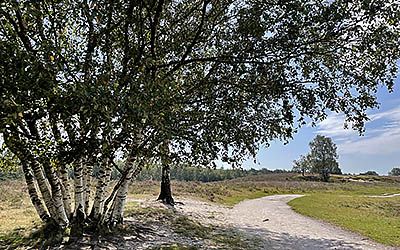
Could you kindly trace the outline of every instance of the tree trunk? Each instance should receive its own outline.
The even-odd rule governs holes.
[[[60,223],[60,226],[64,227],[68,226],[69,222],[69,220],[67,214],[65,210],[64,205],[62,190],[60,181],[53,167],[48,159],[44,159],[42,163],[46,176],[51,188],[52,198],[55,209],[56,212]]]
[[[91,188],[91,178],[92,174],[93,166],[90,165],[85,167],[85,171],[83,181],[83,183],[85,191],[84,195],[85,205],[85,214],[88,215],[89,213],[90,200]]]
[[[170,167],[168,163],[164,163],[162,166],[162,171],[161,188],[159,196],[157,200],[159,200],[165,203],[170,205],[174,205],[175,204],[174,200],[172,196],[170,181]]]
[[[330,175],[329,171],[326,169],[322,169],[320,173],[322,180],[322,181],[327,182],[329,181]]]
[[[110,223],[109,221],[110,226],[114,226],[118,224],[122,224],[123,220],[123,213],[129,186],[130,183],[133,175],[133,167],[130,167],[130,168],[119,189],[115,197],[112,207],[110,219]]]
[[[52,198],[52,193],[51,193],[49,185],[46,183],[46,179],[42,169],[39,163],[35,160],[34,159],[31,163],[33,172],[38,185],[39,189],[41,193],[45,204],[52,218],[59,222],[59,215],[57,214],[57,210],[54,205]]]
[[[50,217],[41,199],[39,198],[38,191],[37,187],[34,180],[34,177],[29,167],[26,163],[22,163],[22,167],[28,189],[28,191],[31,201],[35,208],[38,214],[42,221],[47,222],[49,221]]]
[[[81,217],[85,218],[85,203],[83,197],[84,193],[83,180],[83,165],[82,163],[78,163],[78,164],[74,166],[74,174],[75,194],[75,200],[74,217]]]
[[[106,159],[101,166],[99,174],[100,174],[99,178],[97,179],[97,183],[94,201],[90,215],[90,218],[94,221],[98,221],[103,213],[104,209],[105,194],[105,190],[109,182],[110,177],[111,173],[111,165],[108,161],[110,160]]]
[[[69,218],[72,218],[73,214],[72,206],[71,185],[70,181],[69,180],[68,172],[65,165],[61,165],[59,169],[59,177],[61,180],[61,187],[63,195],[64,207],[67,214]]]

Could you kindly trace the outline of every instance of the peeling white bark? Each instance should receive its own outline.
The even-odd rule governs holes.
[[[59,177],[61,180],[61,188],[63,196],[64,207],[67,214],[69,216],[73,213],[72,206],[71,186],[71,184],[68,176],[68,172],[65,166],[61,166],[60,169],[59,173]]]
[[[130,168],[130,169],[126,177],[123,181],[122,184],[118,190],[112,206],[111,219],[110,217],[111,224],[122,223],[123,217],[124,206],[125,206],[128,189],[130,183],[133,175],[133,168]]]
[[[90,214],[89,213],[90,204],[91,188],[91,178],[93,167],[94,166],[85,166],[84,171],[83,181],[84,191],[85,212],[86,215]]]
[[[85,204],[83,196],[84,195],[83,178],[83,163],[79,163],[75,166],[74,171],[74,176],[75,196],[75,202],[74,215],[78,214],[78,210],[79,208],[84,215],[85,209]]]
[[[110,165],[107,158],[106,160],[102,165],[100,169],[100,175],[98,179],[94,201],[91,213],[91,217],[95,219],[99,219],[102,214],[104,210],[105,192],[107,186],[110,178],[111,172],[111,163]]]
[[[60,180],[57,175],[54,168],[49,164],[48,163],[45,167],[44,165],[46,175],[50,184],[52,193],[52,198],[56,213],[57,213],[57,220],[60,226],[63,228],[69,225],[69,219],[64,207],[64,203],[62,189]]]
[[[50,217],[41,198],[39,197],[38,193],[39,191],[34,179],[33,173],[32,173],[30,168],[29,167],[26,163],[22,163],[22,168],[24,173],[25,179],[28,189],[28,191],[31,201],[35,208],[41,220],[46,222]]]

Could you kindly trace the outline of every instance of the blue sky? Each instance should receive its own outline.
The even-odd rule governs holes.
[[[368,112],[370,121],[366,123],[366,131],[363,136],[359,136],[358,132],[348,129],[343,129],[343,118],[341,115],[333,114],[315,127],[302,127],[291,142],[284,146],[282,142],[276,141],[267,149],[264,148],[259,151],[256,164],[251,160],[244,162],[245,168],[291,169],[293,161],[298,158],[301,154],[306,154],[309,150],[308,143],[318,134],[326,135],[332,138],[338,147],[339,159],[339,163],[341,168],[344,173],[358,173],[373,170],[381,174],[387,174],[394,166],[400,166],[400,77],[396,79],[395,90],[389,94],[386,88],[382,88],[378,93],[378,100],[381,104],[379,109]]]

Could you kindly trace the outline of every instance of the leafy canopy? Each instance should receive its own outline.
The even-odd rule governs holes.
[[[172,159],[191,161],[196,164],[206,164],[218,159],[233,163],[248,155],[254,155],[261,144],[267,145],[274,139],[289,140],[298,127],[307,122],[315,122],[325,118],[328,111],[343,112],[348,122],[361,131],[366,118],[366,109],[377,107],[375,92],[382,85],[392,89],[399,57],[400,7],[396,0],[380,1],[365,0],[343,1],[216,0],[84,1],[80,0],[34,1],[21,0],[0,2],[0,132],[4,134],[6,144],[14,152],[28,153],[45,161],[72,163],[83,159],[94,162],[102,159],[113,159],[122,154],[157,158],[167,152]],[[159,146],[168,140],[171,150],[160,150]]]
[[[389,175],[394,176],[400,176],[400,167],[394,167],[389,173]]]

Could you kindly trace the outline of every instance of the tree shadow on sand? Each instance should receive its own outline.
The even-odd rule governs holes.
[[[365,245],[355,242],[350,242],[342,240],[323,238],[317,239],[305,236],[294,236],[287,233],[279,233],[267,230],[263,228],[253,228],[239,227],[238,230],[246,234],[255,236],[260,239],[261,249],[289,249],[298,250],[339,249],[365,249]]]

